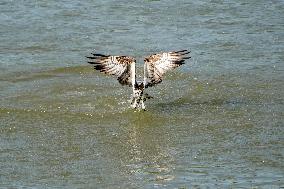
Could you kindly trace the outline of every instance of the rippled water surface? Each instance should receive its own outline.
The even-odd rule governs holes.
[[[155,1],[151,0],[137,1],[105,1],[1,0],[0,5],[0,157],[0,188],[280,188],[284,188],[284,112],[284,4],[283,0],[219,1]],[[86,62],[86,58],[94,49],[99,53],[123,55],[132,55],[140,62],[138,69],[143,67],[143,57],[156,52],[185,49],[191,50],[192,59],[178,69],[166,75],[164,82],[147,92],[155,98],[146,102],[148,112],[136,112],[129,108],[130,87],[121,87],[115,79],[96,72]]]

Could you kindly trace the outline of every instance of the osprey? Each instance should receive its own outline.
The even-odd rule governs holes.
[[[106,74],[116,76],[119,83],[123,85],[127,85],[132,87],[133,91],[131,102],[131,107],[136,108],[140,107],[145,110],[144,102],[151,97],[147,93],[143,93],[146,88],[151,87],[157,84],[162,82],[162,77],[166,72],[182,65],[186,59],[192,58],[190,56],[186,56],[191,52],[186,50],[177,51],[160,53],[155,54],[145,57],[144,62],[144,78],[143,82],[136,82],[136,73],[135,66],[136,60],[129,56],[117,56],[98,54],[92,53],[92,56],[87,57],[90,61],[87,62],[94,65],[95,69]]]

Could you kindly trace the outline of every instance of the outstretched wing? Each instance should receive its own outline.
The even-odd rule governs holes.
[[[119,83],[123,85],[134,86],[136,81],[135,80],[135,62],[136,62],[134,58],[126,56],[113,56],[98,54],[92,54],[92,56],[87,57],[90,61],[87,62],[95,65],[94,68],[99,71],[109,75],[113,75],[116,76]]]
[[[174,68],[178,67],[183,64],[184,64],[185,59],[187,59],[191,58],[190,56],[186,56],[191,52],[186,50],[180,50],[182,51],[178,51],[163,53],[154,54],[149,56],[144,59],[144,84],[145,88],[150,87],[159,83],[162,82],[162,78],[165,73],[169,70],[173,70]]]

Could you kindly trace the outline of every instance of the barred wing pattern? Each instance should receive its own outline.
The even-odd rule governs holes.
[[[163,53],[154,54],[149,56],[144,59],[144,86],[145,88],[150,87],[162,82],[162,78],[165,73],[170,70],[172,70],[177,67],[178,67],[183,64],[185,60],[191,58],[190,56],[186,56],[191,52],[186,50],[180,50],[182,51],[178,51]]]
[[[127,56],[113,56],[98,54],[92,54],[92,56],[86,57],[91,61],[88,61],[88,63],[93,64],[95,69],[106,74],[116,76],[120,84],[125,85],[132,86],[136,83],[135,78],[135,62],[136,62],[134,58]]]

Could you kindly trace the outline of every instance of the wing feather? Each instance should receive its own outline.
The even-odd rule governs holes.
[[[150,87],[162,82],[162,78],[165,73],[170,70],[172,70],[182,65],[186,59],[192,58],[190,56],[186,56],[191,52],[186,50],[180,50],[182,51],[177,51],[162,53],[154,54],[149,56],[144,59],[144,84],[145,88]]]
[[[112,75],[116,76],[120,84],[125,85],[132,86],[136,83],[135,76],[135,62],[136,62],[134,58],[127,56],[114,56],[99,54],[92,53],[92,56],[88,56],[87,58],[89,59],[88,63],[93,64],[95,69],[108,75]]]

